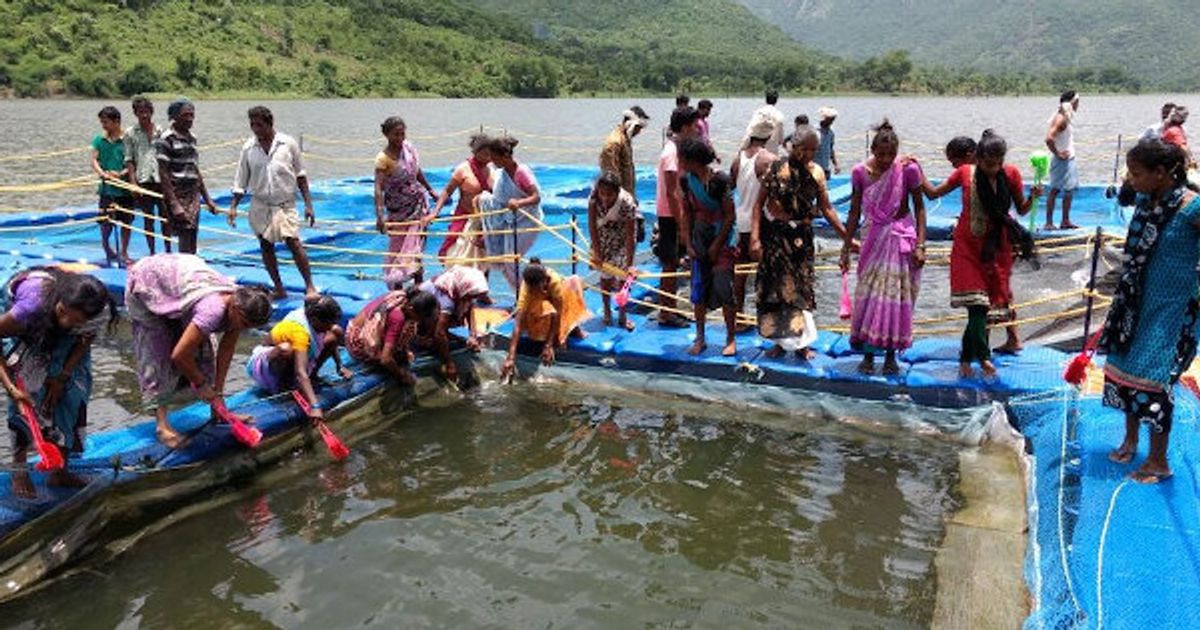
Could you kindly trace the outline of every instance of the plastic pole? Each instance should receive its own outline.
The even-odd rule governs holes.
[[[570,222],[571,228],[571,242],[572,248],[571,261],[571,269],[572,275],[577,275],[577,265],[578,255],[576,247],[577,247],[577,221],[576,214],[572,212]]]
[[[1103,228],[1097,225],[1092,254],[1090,275],[1087,287],[1088,287],[1087,308],[1085,313],[1084,326],[1084,334],[1083,349],[1086,350],[1088,339],[1090,335],[1090,330],[1094,299],[1093,294],[1095,287],[1098,261],[1103,234]]]
[[[512,229],[511,229],[513,249],[512,255],[514,256],[513,264],[515,268],[516,286],[516,297],[519,298],[520,287],[521,282],[520,256],[518,253],[517,241],[518,235],[517,224],[518,210],[512,210]]]

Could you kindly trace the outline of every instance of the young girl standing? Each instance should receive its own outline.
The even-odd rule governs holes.
[[[858,371],[865,374],[874,373],[874,355],[881,350],[885,352],[883,375],[900,374],[895,352],[911,347],[913,311],[919,289],[920,271],[925,262],[925,242],[926,220],[921,186],[922,178],[918,164],[896,161],[900,140],[886,118],[877,128],[871,144],[871,157],[854,167],[851,175],[852,195],[840,263],[843,273],[849,269],[852,241],[861,220],[865,215],[866,233],[861,244],[851,326],[851,345],[865,352]]]
[[[726,342],[722,352],[723,357],[736,355],[735,327],[736,311],[733,293],[734,249],[731,244],[735,220],[732,183],[728,176],[711,170],[710,165],[717,156],[700,138],[688,137],[678,141],[679,165],[684,175],[681,179],[683,206],[681,229],[692,265],[691,294],[697,337],[687,353],[697,356],[706,350],[706,317],[710,309],[721,308],[726,326]]]
[[[612,172],[605,172],[598,178],[589,202],[588,217],[590,235],[592,246],[592,265],[601,271],[601,285],[604,314],[603,321],[605,326],[612,325],[610,294],[616,292],[624,278],[609,272],[605,265],[628,271],[633,265],[637,211],[637,206],[631,195],[621,188],[618,176]],[[618,326],[632,331],[633,325],[628,322],[624,306],[619,306]]]
[[[1139,483],[1155,483],[1172,476],[1166,457],[1174,404],[1172,388],[1197,353],[1196,322],[1200,307],[1200,284],[1195,270],[1200,253],[1200,198],[1187,187],[1187,156],[1180,148],[1155,139],[1143,140],[1126,154],[1130,182],[1138,194],[1135,213],[1129,224],[1121,275],[1098,345],[1109,352],[1105,366],[1104,404],[1126,412],[1125,437],[1120,446],[1109,455],[1114,462],[1127,463],[1134,457],[1139,439],[1139,424],[1144,422],[1150,426],[1150,450],[1146,461],[1129,476]]]
[[[953,233],[950,267],[951,306],[967,308],[968,322],[962,338],[963,345],[960,357],[960,376],[967,379],[973,375],[972,363],[978,363],[984,376],[993,376],[995,371],[988,342],[988,326],[1014,320],[1010,280],[1014,259],[1014,235],[1021,235],[1021,230],[1009,213],[1014,206],[1021,215],[1028,214],[1034,198],[1041,194],[1041,188],[1035,186],[1030,197],[1025,198],[1020,171],[1015,166],[1003,163],[1008,148],[1005,139],[986,129],[976,147],[976,163],[959,166],[942,184],[933,189],[931,197],[937,197],[962,187],[962,210]],[[1015,349],[1020,347],[1014,327],[1009,327],[1007,347]]]

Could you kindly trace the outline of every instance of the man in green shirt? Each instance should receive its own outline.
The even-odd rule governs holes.
[[[124,139],[121,127],[121,115],[115,107],[105,106],[98,115],[102,131],[92,139],[91,168],[101,180],[98,188],[101,237],[107,263],[111,265],[115,260],[122,266],[128,266],[132,262],[128,255],[128,245],[130,240],[132,215],[128,210],[131,205],[131,199],[127,190],[107,182],[123,180],[126,174]],[[113,229],[112,221],[121,223],[118,255],[109,244]]]

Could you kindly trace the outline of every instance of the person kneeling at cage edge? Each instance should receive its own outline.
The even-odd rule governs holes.
[[[342,364],[338,350],[344,340],[344,332],[340,325],[343,310],[333,296],[323,295],[306,299],[303,306],[292,311],[272,328],[265,344],[255,347],[246,365],[247,374],[258,387],[272,394],[294,389],[298,390],[309,403],[311,419],[323,418],[323,413],[312,380],[326,360],[332,358],[341,378],[349,378],[354,374]]]
[[[532,340],[544,343],[540,357],[542,364],[548,366],[554,364],[556,348],[563,346],[570,334],[582,339],[587,335],[579,326],[590,317],[584,302],[582,280],[577,276],[563,277],[556,272],[542,265],[540,259],[534,257],[522,272],[522,283],[513,319],[514,324],[508,353],[501,370],[501,379],[509,376],[515,369],[515,361],[520,335],[527,334]]]
[[[0,363],[0,379],[11,400],[8,412],[13,460],[18,469],[12,474],[12,492],[18,496],[32,499],[36,494],[30,476],[24,469],[32,437],[19,405],[28,404],[33,408],[44,437],[67,455],[82,453],[87,419],[87,407],[92,387],[91,343],[107,319],[110,332],[117,319],[116,305],[103,283],[89,275],[69,272],[55,267],[34,267],[15,274],[6,285],[3,297],[7,309],[0,317],[0,338],[15,340],[4,361]],[[48,485],[67,486],[80,485],[81,481],[65,469],[51,473]],[[18,387],[16,379],[21,379],[24,388]]]
[[[441,358],[448,378],[456,378],[456,369],[449,353],[448,344],[442,343],[436,334],[440,307],[434,294],[415,288],[405,290],[391,291],[373,300],[349,322],[346,331],[346,346],[352,357],[371,366],[382,368],[403,384],[411,386],[417,381],[411,371],[411,365],[415,357],[411,348],[418,343],[434,347]]]
[[[167,419],[167,405],[178,391],[190,385],[198,397],[211,405],[214,413],[223,402],[223,388],[241,331],[266,325],[272,312],[269,291],[264,287],[239,286],[231,279],[216,272],[201,258],[188,254],[159,254],[138,260],[128,271],[125,293],[127,310],[132,327],[132,340],[141,391],[147,402],[155,405],[157,437],[165,446],[177,448],[185,437],[171,427]],[[212,339],[218,333],[221,337],[214,354]],[[245,422],[249,416],[236,416]]]

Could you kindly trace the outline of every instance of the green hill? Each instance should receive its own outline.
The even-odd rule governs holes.
[[[785,92],[894,91],[952,93],[1049,91],[1054,85],[1043,77],[1015,74],[984,74],[915,66],[904,53],[880,54],[852,61],[813,51],[730,0],[360,0],[7,0],[0,2],[0,95],[33,96],[73,95],[103,97],[141,92],[185,92],[195,95],[373,96],[540,97],[581,94],[700,92],[751,94],[771,85]],[[1124,74],[1086,76],[1081,84],[1100,83],[1116,89],[1136,89]]]
[[[450,96],[494,96],[537,89],[537,81],[527,77],[529,68],[556,61],[522,26],[449,3],[433,3],[416,0],[271,1],[99,0],[26,0],[0,3],[0,82],[19,95],[36,96],[59,92],[97,96],[144,91],[187,90],[203,93],[259,93],[336,96],[435,94]]]
[[[1039,3],[1032,0],[997,0],[991,3],[974,0],[945,0],[937,2],[887,2],[883,0],[737,0],[764,20],[777,24],[797,40],[831,54],[857,60],[895,50],[908,50],[914,62],[954,68],[968,68],[989,72],[1036,74],[1053,84],[1068,82],[1129,83],[1131,79],[1145,89],[1190,91],[1200,88],[1200,76],[1193,69],[1192,53],[1200,43],[1200,11],[1186,3],[1163,0],[1063,0]]]
[[[731,0],[604,0],[463,0],[470,5],[522,22],[541,40],[577,65],[598,64],[602,73],[626,77],[626,83],[657,91],[689,90],[758,92],[768,84],[787,90],[828,90],[843,87],[843,62],[803,46]],[[582,78],[584,90],[590,88],[587,76]]]

